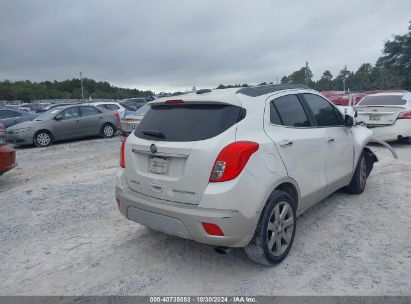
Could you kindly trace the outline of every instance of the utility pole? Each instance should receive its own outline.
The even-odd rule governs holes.
[[[84,103],[84,92],[83,83],[82,72],[80,72],[81,87],[82,97],[82,103]]]
[[[308,86],[308,61],[306,61],[305,74],[306,85]]]

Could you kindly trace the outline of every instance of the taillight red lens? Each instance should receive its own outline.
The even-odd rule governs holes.
[[[117,125],[118,129],[121,129],[121,125],[120,121],[121,122],[119,113],[117,112],[116,111],[114,115],[117,122]]]
[[[123,141],[121,145],[120,160],[120,166],[123,168],[125,168],[125,145],[126,141]]]
[[[172,105],[180,104],[184,104],[184,101],[182,100],[167,100],[165,103],[165,104]]]
[[[215,162],[209,181],[212,182],[222,182],[231,180],[237,177],[241,172],[247,163],[252,154],[256,152],[259,148],[259,144],[249,141],[238,141],[240,142],[235,142],[228,145],[220,152]]]
[[[0,145],[7,144],[7,139],[6,132],[0,131]]]
[[[411,119],[411,111],[406,111],[408,112],[403,112],[399,114],[398,119]]]
[[[220,227],[215,224],[209,223],[202,223],[202,225],[207,234],[212,235],[220,236],[224,236],[224,233],[222,231]]]

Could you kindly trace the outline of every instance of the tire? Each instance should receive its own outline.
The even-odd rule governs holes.
[[[39,147],[46,147],[50,146],[53,142],[54,140],[52,134],[48,131],[44,130],[40,130],[42,131],[39,131],[34,135],[33,140],[36,146]]]
[[[255,262],[265,265],[271,266],[279,263],[285,259],[291,249],[295,234],[296,228],[296,204],[287,192],[275,190],[269,197],[262,213],[253,238],[247,247],[244,248],[245,252],[249,258]]]
[[[101,128],[100,133],[101,137],[106,138],[112,138],[114,135],[116,131],[115,127],[111,124],[109,123],[105,123]]]
[[[354,174],[350,183],[346,188],[346,192],[353,194],[361,194],[364,190],[365,188],[368,175],[367,162],[365,157],[364,152],[363,152],[360,157],[357,164]]]
[[[410,144],[411,144],[411,137],[405,137],[404,140],[405,143]]]

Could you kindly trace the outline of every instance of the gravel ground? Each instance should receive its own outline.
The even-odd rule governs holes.
[[[212,247],[158,233],[127,220],[117,211],[114,199],[114,172],[118,164],[119,139],[93,139],[59,144],[46,148],[19,148],[17,153],[18,167],[0,178],[0,295],[203,295],[207,294],[246,295],[411,295],[411,145],[393,144],[401,158],[395,161],[386,149],[373,147],[380,159],[371,175],[365,192],[358,197],[339,192],[313,207],[299,218],[294,246],[286,260],[276,267],[268,268],[250,262],[241,250],[234,250],[226,255],[217,255]]]

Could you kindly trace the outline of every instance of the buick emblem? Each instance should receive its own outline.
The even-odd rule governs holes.
[[[151,144],[150,149],[150,150],[153,154],[157,153],[157,146],[155,144]]]

